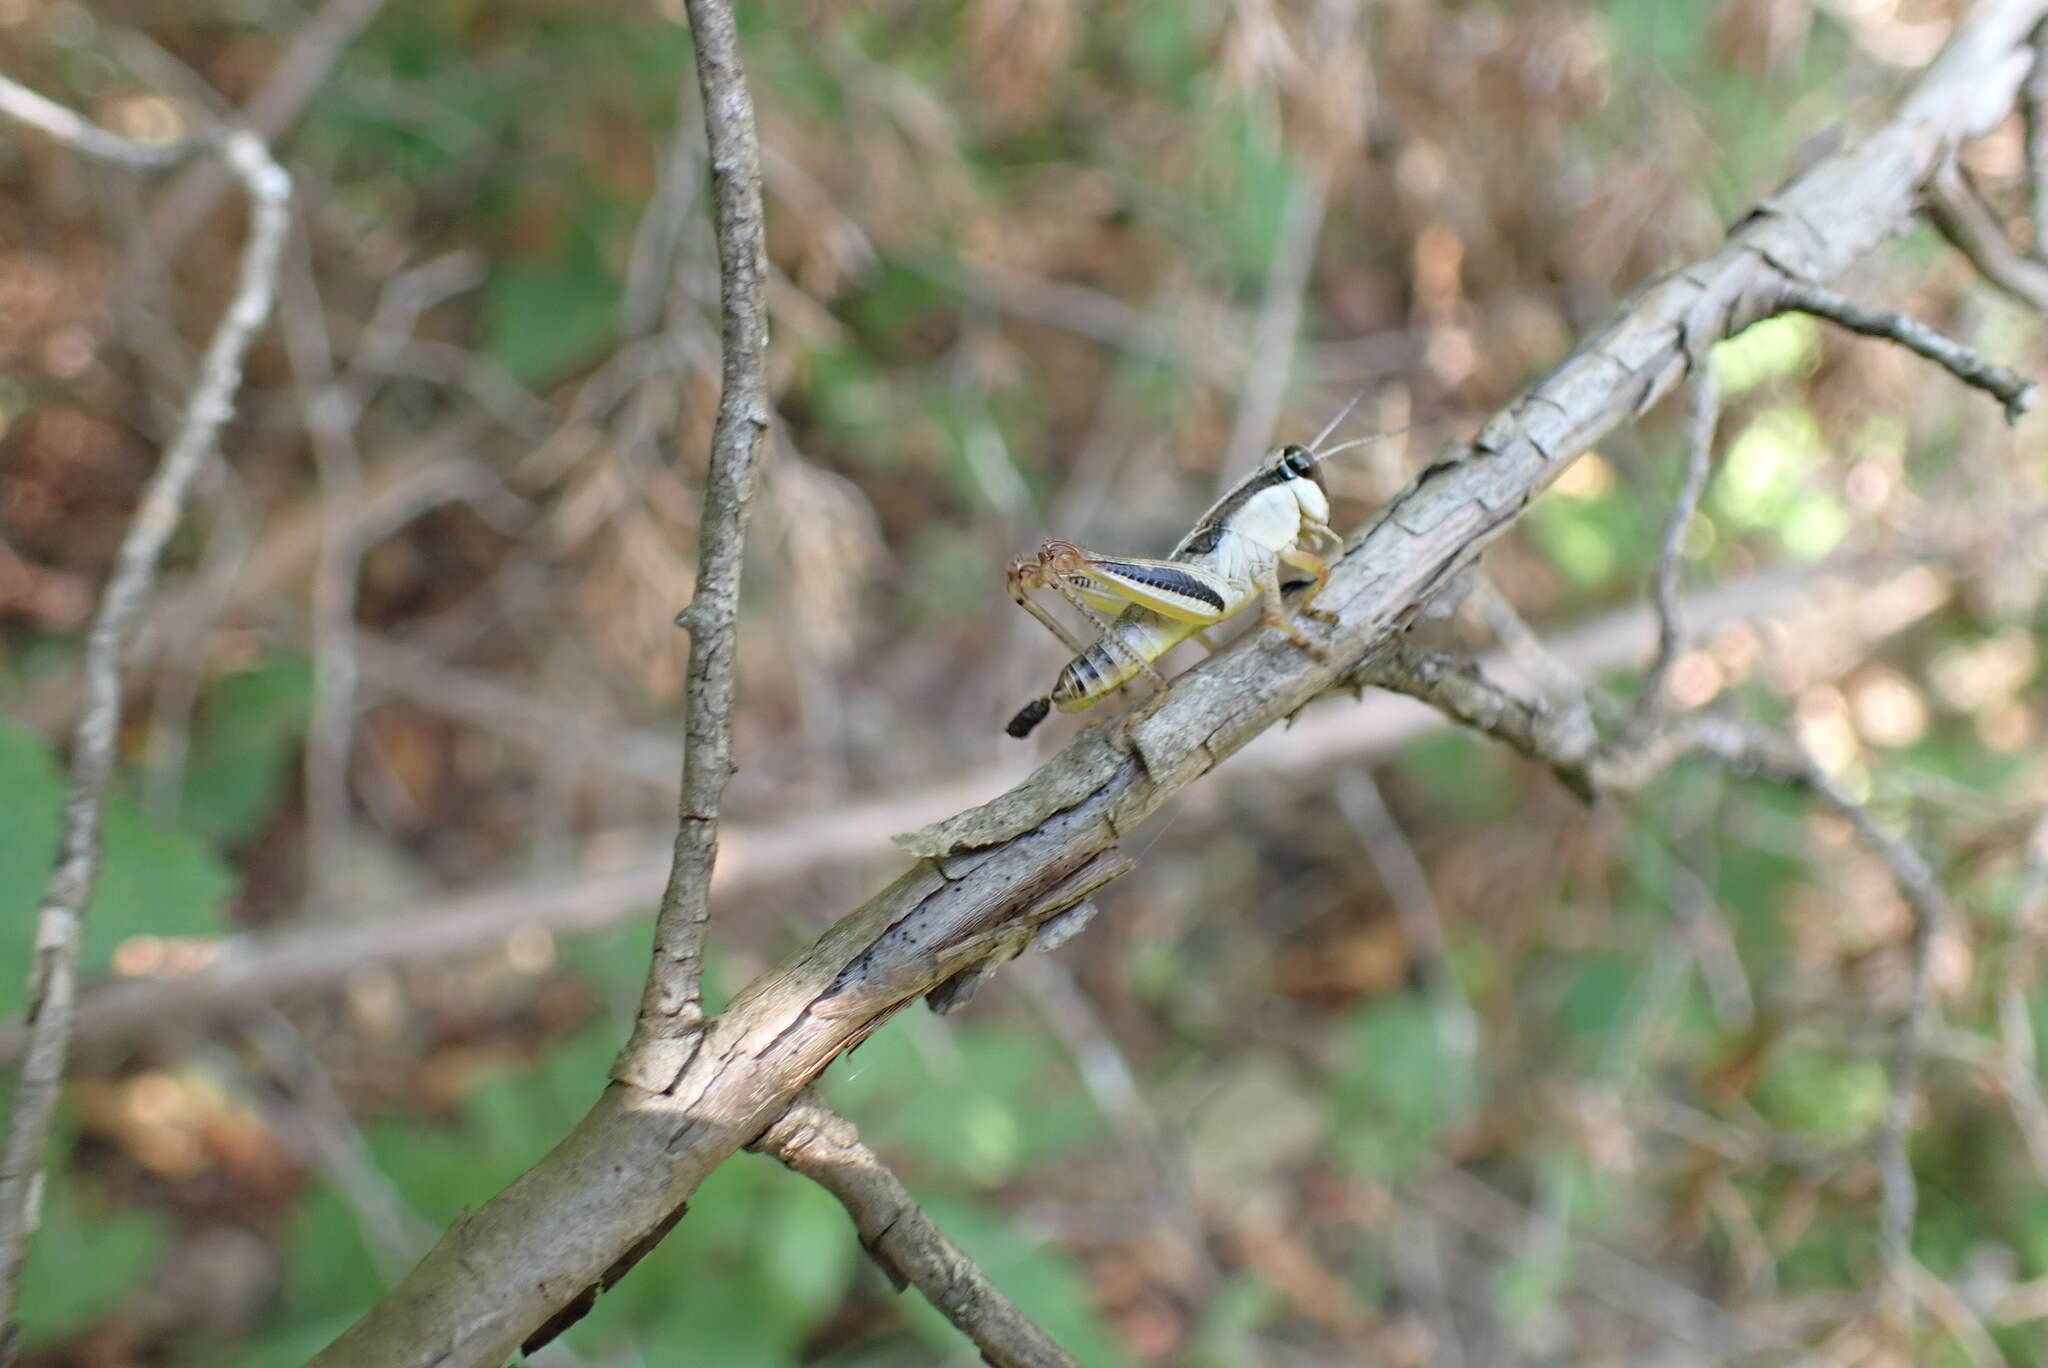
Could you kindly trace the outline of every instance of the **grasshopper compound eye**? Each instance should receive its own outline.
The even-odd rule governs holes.
[[[1281,448],[1281,464],[1286,476],[1290,478],[1306,477],[1313,470],[1314,458],[1306,448],[1296,444],[1290,444]]]

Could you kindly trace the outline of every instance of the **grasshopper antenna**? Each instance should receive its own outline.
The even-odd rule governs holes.
[[[1366,392],[1362,390],[1355,394],[1351,399],[1335,417],[1318,433],[1309,446],[1310,453],[1320,455],[1321,444],[1330,437],[1364,398]]]
[[[1372,444],[1390,437],[1402,435],[1412,430],[1412,424],[1395,429],[1349,440],[1327,450],[1312,452],[1315,460],[1319,463],[1327,458],[1352,449]]]

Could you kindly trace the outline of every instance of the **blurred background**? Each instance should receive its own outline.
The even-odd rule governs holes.
[[[2032,1057],[2042,905],[2027,853],[2048,782],[2040,752],[2042,432],[1895,350],[1786,318],[1719,349],[1723,441],[1682,565],[1692,626],[1671,699],[1791,726],[1842,785],[1918,836],[1959,911],[1933,961],[1940,1012],[1913,1141],[1926,1312],[1911,1350],[1877,1335],[1877,1130],[1906,975],[1907,909],[1845,825],[1780,792],[1684,766],[1624,806],[1583,807],[1547,772],[1389,697],[1327,701],[1186,794],[1126,847],[1142,861],[1070,947],[1017,962],[955,1018],[908,1011],[829,1073],[824,1089],[1003,1288],[1088,1365],[2048,1363],[2048,1124]],[[672,816],[697,501],[717,383],[717,296],[700,117],[681,3],[0,0],[0,68],[129,136],[165,140],[231,108],[272,137],[299,190],[279,302],[132,660],[121,774],[87,938],[88,997],[22,1309],[38,1366],[296,1364],[354,1319],[447,1224],[535,1161],[595,1098],[638,995]],[[948,5],[774,1],[739,16],[766,153],[776,426],[754,515],[741,626],[743,696],[713,937],[713,987],[729,993],[900,870],[888,835],[996,793],[1076,725],[1016,744],[999,728],[1062,664],[1062,649],[1004,599],[1004,566],[1046,536],[1155,556],[1273,439],[1308,435],[1362,392],[1349,432],[1405,430],[1331,470],[1347,530],[1658,272],[1706,251],[1834,125],[1866,126],[1950,31],[1951,0],[970,0]],[[234,278],[243,210],[213,170],[133,176],[10,127],[0,150],[0,1012],[19,1014],[34,902],[53,846],[84,622]],[[746,1154],[717,1171],[678,1230],[542,1361],[594,1365],[942,1365],[973,1352],[913,1294],[892,1295],[829,1196]],[[1644,588],[1684,456],[1676,402],[1584,457],[1486,557],[1490,577],[1564,670],[1629,697],[1648,647]],[[1920,228],[1845,283],[2040,374],[2040,330]],[[1971,149],[1972,178],[2016,223],[2024,199],[2016,124]],[[1469,604],[1434,639],[1483,654],[1496,636]],[[241,964],[244,992],[187,992],[195,972]]]

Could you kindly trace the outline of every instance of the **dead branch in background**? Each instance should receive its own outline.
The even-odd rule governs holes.
[[[731,714],[735,699],[739,581],[759,451],[771,420],[765,380],[768,323],[762,287],[767,272],[762,214],[760,156],[754,116],[731,13],[722,0],[689,0],[687,8],[703,95],[721,283],[723,370],[698,538],[699,562],[692,602],[677,621],[690,632],[682,793],[671,873],[660,903],[649,975],[632,1036],[613,1066],[616,1079],[657,1093],[672,1085],[694,1051],[703,1016],[700,996],[703,950],[722,795],[733,768]]]
[[[707,1173],[767,1130],[827,1065],[920,995],[987,960],[1021,951],[1038,929],[1121,868],[1116,849],[1125,833],[1262,731],[1330,689],[1397,636],[1575,458],[1696,372],[1712,344],[1782,310],[1811,308],[1911,346],[1998,395],[2010,415],[2027,401],[2025,383],[1909,321],[1848,306],[1814,289],[1874,248],[1923,208],[1923,185],[1965,139],[1983,133],[2011,109],[2033,56],[2026,37],[2048,10],[2048,0],[1991,0],[1974,11],[1892,119],[1858,146],[1820,160],[1736,227],[1720,251],[1645,288],[1616,319],[1489,422],[1469,446],[1430,467],[1348,544],[1319,602],[1336,613],[1326,662],[1258,633],[1189,671],[1121,751],[1093,729],[1001,798],[905,838],[918,863],[802,952],[743,988],[723,1014],[705,1023],[679,1074],[655,1092],[620,1081],[534,1169],[454,1226],[404,1282],[316,1359],[326,1365],[493,1365],[531,1333],[661,1239]]]
[[[237,1016],[265,1003],[331,989],[363,966],[423,964],[483,952],[523,932],[589,932],[643,916],[659,897],[670,862],[669,841],[654,833],[611,833],[593,842],[592,859],[579,871],[495,882],[369,912],[359,920],[229,936],[184,946],[168,954],[162,971],[91,985],[79,1000],[73,1038],[81,1044],[119,1044],[143,1034]],[[1232,775],[1311,773],[1336,763],[1368,765],[1447,721],[1472,727],[1547,765],[1551,763],[1528,737],[1536,706],[1491,682],[1510,662],[1499,654],[1468,662],[1446,653],[1404,648],[1375,663],[1370,683],[1417,699],[1436,712],[1377,697],[1356,708],[1320,708],[1287,730],[1268,732],[1231,761]],[[984,771],[889,798],[854,802],[768,824],[724,825],[712,891],[728,899],[833,865],[854,866],[893,852],[889,834],[930,822],[1029,772]],[[1796,573],[1768,572],[1684,597],[1684,617],[1696,630],[1765,617],[1823,618],[1845,652],[1863,653],[1927,617],[1945,598],[1929,577],[1865,557],[1848,557]],[[416,677],[411,652],[394,665],[391,646],[363,642],[365,679],[438,708],[459,721],[539,744],[551,729],[595,753],[622,780],[655,785],[671,796],[681,750],[661,734],[589,726],[483,674],[440,667]],[[1552,636],[1552,651],[1571,670],[1593,678],[1639,661],[1656,637],[1648,608],[1624,608]],[[18,1031],[0,1029],[0,1066],[18,1060],[25,1040]],[[1568,786],[1582,786],[1583,774],[1574,768],[1558,775]],[[1847,599],[1818,590],[1858,582]],[[673,760],[659,776],[648,761]]]
[[[81,705],[71,752],[71,773],[56,862],[39,907],[25,1018],[27,1044],[0,1160],[0,1361],[11,1361],[16,1328],[12,1320],[27,1243],[37,1223],[43,1156],[60,1089],[72,1025],[82,924],[100,864],[104,796],[114,770],[122,704],[121,657],[132,630],[149,603],[163,550],[179,524],[186,497],[234,408],[245,355],[272,307],[279,257],[289,222],[290,178],[255,135],[234,129],[208,141],[243,187],[249,201],[249,226],[236,289],[207,348],[185,411],[124,535],[85,643]],[[0,110],[85,154],[132,168],[154,170],[182,159],[192,145],[164,148],[118,138],[7,79],[0,77]]]

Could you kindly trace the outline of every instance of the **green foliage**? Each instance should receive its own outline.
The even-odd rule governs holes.
[[[483,351],[515,378],[524,381],[546,381],[589,354],[615,331],[620,285],[600,259],[597,243],[584,225],[577,225],[550,256],[509,261],[497,269],[486,286],[483,301]]]
[[[252,837],[270,819],[292,773],[292,764],[304,735],[311,709],[312,675],[308,663],[296,657],[280,657],[213,682],[207,690],[185,772],[179,810],[180,825],[219,844],[230,845]]]
[[[1849,1143],[1871,1134],[1882,1116],[1890,1090],[1883,1058],[1803,1039],[1782,1042],[1767,1055],[1764,1069],[1751,1093],[1758,1110],[1783,1129],[1823,1141]]]
[[[1085,1101],[1063,1059],[1043,1034],[981,1027],[953,1030],[914,1018],[871,1038],[827,1077],[825,1091],[837,1106],[861,1121],[864,1138],[881,1150],[915,1159],[919,1172],[968,1189],[991,1187],[1014,1178],[1027,1166],[1054,1162],[1102,1135],[1100,1118]]]
[[[1383,1179],[1415,1172],[1428,1162],[1445,1131],[1465,1115],[1476,1098],[1476,1082],[1469,1059],[1443,1042],[1426,1003],[1412,996],[1369,1002],[1354,1015],[1332,1092],[1337,1151],[1361,1172]]]
[[[1481,823],[1505,820],[1518,806],[1520,787],[1513,759],[1499,746],[1463,731],[1446,730],[1419,738],[1402,747],[1396,767],[1402,779],[1420,788],[1430,799],[1464,820]]]
[[[863,1137],[910,1160],[947,1233],[984,1258],[990,1275],[1087,1363],[1125,1362],[1094,1310],[1086,1283],[1066,1259],[1027,1240],[981,1191],[1098,1137],[1101,1130],[1043,1038],[1000,1029],[962,1030],[922,1051],[908,1029],[882,1032],[839,1066],[828,1090],[849,1105],[871,1105],[878,1115]],[[588,1353],[633,1343],[652,1360],[780,1367],[843,1300],[861,1263],[858,1240],[843,1210],[828,1194],[764,1159],[741,1156],[717,1169],[692,1201],[689,1216],[566,1337]],[[537,1160],[566,1124],[589,1105],[620,1037],[605,1025],[563,1039],[537,1060],[503,1067],[472,1088],[452,1122],[437,1126],[398,1118],[367,1127],[373,1161],[408,1205],[437,1226],[487,1199]],[[307,1342],[307,1330],[370,1302],[384,1286],[349,1208],[330,1191],[314,1190],[294,1213],[278,1314],[256,1361],[283,1362]],[[622,967],[630,947],[644,964],[644,936],[619,935],[611,951],[579,951]],[[930,1330],[913,1294],[900,1303],[920,1331]],[[945,1347],[956,1350],[959,1335],[941,1322]]]
[[[1848,530],[1849,515],[1839,499],[1815,486],[1815,474],[1833,459],[1814,417],[1804,407],[1782,406],[1762,411],[1730,444],[1709,494],[1711,507],[1738,529],[1772,532],[1786,551],[1804,560],[1818,560],[1834,549]]]
[[[191,936],[220,930],[222,910],[235,889],[235,875],[213,850],[189,836],[153,824],[127,799],[115,795],[106,803],[102,862],[84,926],[81,966],[85,975],[104,973],[115,947],[132,935]],[[56,759],[38,737],[10,723],[0,722],[0,828],[8,834],[0,843],[0,964],[27,965],[33,944],[36,907],[55,857],[66,782]],[[25,987],[21,974],[0,974],[0,1017],[17,1015],[23,1008]]]
[[[1633,585],[1647,573],[1655,551],[1657,531],[1643,516],[1637,504],[1624,496],[1618,486],[1587,497],[1556,490],[1536,503],[1525,521],[1531,538],[1578,589],[1598,589],[1622,580]]]
[[[30,1246],[19,1290],[18,1308],[26,1347],[49,1345],[86,1326],[130,1296],[157,1265],[169,1240],[165,1220],[155,1211],[129,1206],[109,1206],[92,1201],[83,1181],[58,1164],[47,1174],[40,1227]]]

